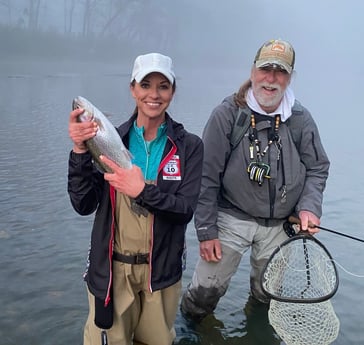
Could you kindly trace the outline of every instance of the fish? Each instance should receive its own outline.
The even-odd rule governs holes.
[[[85,98],[81,96],[78,96],[73,99],[72,106],[73,110],[80,108],[84,109],[84,112],[78,116],[77,121],[80,122],[86,122],[95,121],[98,125],[98,129],[95,136],[85,142],[86,145],[91,154],[95,164],[102,173],[113,171],[99,159],[102,154],[112,160],[122,168],[128,169],[132,169],[132,156],[131,154],[122,141],[120,136],[114,126],[100,110]]]

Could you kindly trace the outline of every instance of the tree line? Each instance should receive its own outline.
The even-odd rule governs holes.
[[[26,49],[36,51],[42,50],[42,43],[57,51],[57,45],[51,42],[66,40],[65,44],[72,45],[73,41],[78,41],[75,45],[76,47],[81,39],[88,54],[100,46],[109,43],[108,49],[117,50],[124,50],[142,46],[144,50],[155,49],[166,51],[172,51],[176,36],[176,24],[170,11],[166,10],[164,5],[167,0],[65,0],[61,1],[39,0],[0,0],[0,34],[5,40],[5,45],[7,49],[3,54]],[[27,43],[28,39],[32,40],[33,46]],[[13,41],[6,42],[11,37]],[[36,43],[37,39],[43,42]]]

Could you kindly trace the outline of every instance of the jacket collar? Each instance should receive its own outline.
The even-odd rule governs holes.
[[[165,119],[167,128],[166,132],[167,136],[173,140],[174,141],[178,140],[185,135],[185,130],[182,124],[175,121],[174,121],[168,113],[166,113]],[[123,140],[127,141],[128,134],[130,129],[137,117],[136,113],[135,115],[134,113],[127,121],[120,125],[117,129]],[[125,141],[124,144],[128,144]]]

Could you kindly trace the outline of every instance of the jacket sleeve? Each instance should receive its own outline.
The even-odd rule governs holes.
[[[88,215],[94,212],[98,205],[101,195],[102,186],[105,182],[101,173],[99,173],[92,162],[91,154],[87,152],[83,154],[78,154],[71,151],[69,156],[68,177],[68,192],[71,203],[76,212],[82,215]]]
[[[209,240],[218,238],[217,220],[218,206],[218,199],[226,162],[229,157],[231,149],[230,144],[230,137],[234,121],[234,115],[237,111],[222,103],[214,109],[203,131],[204,153],[203,167],[200,196],[194,218],[197,235],[199,241]]]
[[[185,152],[184,170],[182,180],[177,190],[168,192],[164,191],[157,185],[151,184],[147,184],[139,196],[135,199],[137,203],[156,215],[162,217],[172,223],[177,224],[187,224],[192,218],[197,202],[201,181],[201,175],[203,155],[203,144],[201,139],[195,135],[189,134],[188,144],[186,145]]]
[[[330,163],[321,141],[318,128],[310,113],[305,109],[305,117],[299,151],[301,159],[306,168],[306,175],[304,187],[295,210],[297,213],[302,210],[310,211],[320,218],[322,214],[323,193],[326,185],[326,181],[328,177]]]

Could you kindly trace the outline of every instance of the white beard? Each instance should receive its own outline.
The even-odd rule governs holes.
[[[284,91],[282,100],[279,103],[276,109],[272,112],[268,114],[261,108],[260,104],[253,93],[253,89],[249,88],[246,99],[248,104],[249,108],[261,114],[273,116],[280,113],[282,122],[284,122],[290,117],[292,113],[291,109],[295,102],[295,98],[293,90],[288,86]],[[271,99],[268,100],[271,101]]]
[[[284,93],[284,92],[279,85],[275,84],[270,84],[262,83],[260,84],[252,84],[252,87],[254,95],[257,101],[260,105],[260,106],[265,108],[278,107],[283,97]],[[272,96],[267,96],[269,95],[264,94],[263,87],[267,87],[276,89],[276,93]]]

